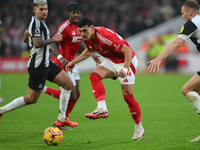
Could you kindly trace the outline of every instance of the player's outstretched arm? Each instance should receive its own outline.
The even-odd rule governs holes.
[[[161,63],[161,61],[165,59],[167,57],[175,52],[183,45],[185,41],[181,38],[177,37],[174,41],[170,43],[164,51],[163,53],[162,53],[154,59],[153,59],[148,62],[147,61],[147,65],[149,65],[148,70],[151,74],[151,72],[159,71],[159,67]]]
[[[62,35],[60,34],[58,35],[57,35],[54,37],[47,40],[43,40],[43,39],[39,37],[35,37],[31,38],[33,39],[33,44],[35,48],[45,47],[46,46],[52,43],[59,42],[63,41],[62,40]]]
[[[89,50],[86,48],[83,52],[72,61],[67,64],[66,67],[66,71],[71,71],[75,65],[76,64],[86,59],[91,56],[94,52]]]

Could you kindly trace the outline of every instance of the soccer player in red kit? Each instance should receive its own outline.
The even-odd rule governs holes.
[[[94,96],[97,101],[97,109],[92,112],[85,115],[88,119],[108,118],[108,112],[105,99],[105,89],[101,79],[108,78],[113,78],[115,75],[121,83],[121,88],[124,99],[128,105],[129,110],[131,115],[134,120],[135,124],[135,131],[132,140],[140,140],[143,136],[145,132],[141,121],[141,114],[140,107],[138,103],[135,99],[133,95],[133,89],[135,81],[135,74],[138,63],[135,53],[129,45],[123,38],[113,31],[104,27],[94,27],[93,21],[89,17],[85,17],[79,20],[78,27],[79,31],[86,44],[87,48],[77,57],[72,61],[67,64],[66,69],[68,71],[72,70],[75,65],[85,59],[91,56],[95,51],[107,59],[100,64],[90,75],[90,80],[92,85],[92,89]]]
[[[54,51],[54,55],[57,57],[54,62],[60,66],[61,68],[65,70],[65,68],[66,64],[74,59],[77,52],[79,50],[83,51],[85,49],[85,45],[82,43],[83,41],[81,36],[78,30],[78,28],[77,24],[81,16],[81,7],[77,4],[72,4],[68,6],[68,11],[69,19],[65,21],[58,27],[57,32],[55,35],[60,34],[62,35],[63,41],[57,44],[60,44],[60,52],[56,51]],[[64,130],[68,128],[62,127],[66,125],[70,127],[74,127],[78,126],[78,122],[71,122],[68,118],[69,115],[80,96],[79,85],[80,78],[79,71],[77,66],[75,66],[72,72],[67,72],[72,81],[74,86],[73,87],[68,105],[68,107],[66,113],[66,119],[65,124],[61,123],[58,119],[55,123],[54,126],[56,126]],[[48,94],[54,97],[59,99],[61,90],[51,88],[47,87],[44,87],[43,92]]]

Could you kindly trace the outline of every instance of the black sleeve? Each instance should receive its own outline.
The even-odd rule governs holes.
[[[195,24],[190,20],[189,21],[185,23],[181,30],[179,34],[182,34],[189,35],[194,32],[197,28]]]

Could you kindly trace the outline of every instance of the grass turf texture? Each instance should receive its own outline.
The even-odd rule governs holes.
[[[190,140],[196,138],[200,133],[200,118],[192,108],[188,102],[181,93],[181,88],[191,76],[181,75],[155,75],[137,75],[134,90],[135,97],[140,104],[142,113],[142,120],[146,134],[141,141],[131,141],[134,129],[134,123],[130,115],[127,105],[122,97],[119,82],[108,79],[103,80],[106,90],[107,105],[109,112],[109,117],[106,119],[90,120],[84,117],[85,113],[92,112],[96,107],[96,101],[93,96],[91,89],[91,85],[89,81],[89,74],[81,74],[81,79],[80,86],[81,96],[70,116],[70,120],[79,122],[79,126],[70,131],[63,131],[64,138],[59,146],[47,146],[42,139],[43,131],[54,123],[58,115],[58,108],[59,104],[58,100],[45,94],[42,94],[37,104],[27,106],[4,114],[0,122],[0,150],[41,150],[52,149],[61,150],[65,149],[72,150],[127,150],[131,149],[142,150],[184,150],[186,149],[191,150],[200,149],[200,142],[190,143]],[[1,96],[6,99],[6,102],[0,105],[1,106],[11,101],[15,98],[27,94],[28,74],[1,74],[2,85]],[[57,86],[47,81],[46,85],[56,88]]]

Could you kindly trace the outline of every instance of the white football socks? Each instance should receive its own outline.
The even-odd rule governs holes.
[[[48,87],[46,86],[44,86],[42,90],[42,93],[46,93],[46,91]]]
[[[97,108],[101,108],[102,110],[107,111],[107,108],[105,100],[104,100],[97,102]]]
[[[185,97],[189,100],[189,101],[196,112],[200,115],[200,97],[198,93],[194,91],[189,92]]]
[[[145,131],[144,130],[144,129],[142,125],[142,122],[141,122],[137,124],[135,124],[135,130]]]
[[[6,105],[2,107],[0,107],[0,114],[3,114],[7,112],[21,107],[25,105],[26,105],[24,99],[24,97],[19,97],[15,99]]]
[[[68,105],[69,97],[70,99],[71,90],[66,90],[62,88],[61,91],[60,98],[59,111],[58,120],[62,122],[64,122],[66,118],[66,112]]]

